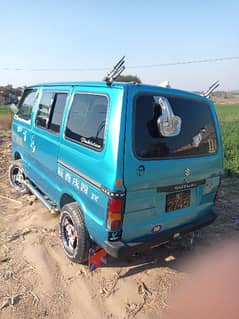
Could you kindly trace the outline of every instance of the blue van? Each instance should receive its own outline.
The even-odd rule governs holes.
[[[215,219],[214,204],[223,169],[223,154],[220,130],[215,108],[211,100],[199,95],[175,89],[134,83],[81,82],[77,83],[48,83],[30,86],[25,89],[12,123],[12,161],[9,171],[10,183],[19,193],[32,192],[53,212],[60,212],[60,235],[65,253],[73,261],[81,263],[87,259],[89,249],[93,241],[105,249],[108,254],[118,257],[160,244],[211,223]]]

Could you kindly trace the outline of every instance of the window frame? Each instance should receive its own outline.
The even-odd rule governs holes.
[[[131,132],[132,140],[131,142],[132,148],[133,153],[135,158],[141,161],[152,161],[173,160],[178,160],[192,158],[200,158],[218,155],[220,146],[219,141],[217,126],[214,115],[211,108],[210,102],[193,96],[180,95],[172,94],[167,94],[159,92],[151,91],[153,92],[146,91],[145,92],[141,92],[136,94],[133,98],[133,109],[132,120],[133,120]],[[168,157],[149,157],[147,158],[139,156],[136,151],[136,102],[137,98],[141,96],[146,96],[144,95],[152,96],[156,96],[154,95],[173,98],[183,98],[183,99],[199,101],[206,103],[207,105],[212,118],[212,122],[214,126],[217,146],[216,152],[210,154],[210,153],[203,155],[186,155],[175,157],[170,156]]]
[[[32,119],[32,116],[34,112],[34,107],[39,97],[39,88],[34,88],[28,87],[30,88],[26,88],[23,93],[21,98],[18,104],[18,112],[13,116],[17,119],[26,123],[30,124]],[[32,90],[30,91],[35,92],[35,98],[32,108],[31,113],[29,119],[24,118],[18,115],[19,109],[20,111],[19,105],[22,103],[24,94],[27,90]]]
[[[48,121],[47,126],[50,124],[49,120],[52,119],[53,114],[54,110],[53,105],[55,100],[56,94],[66,94],[66,99],[65,106],[62,118],[62,122],[64,118],[64,112],[65,114],[67,103],[68,98],[69,100],[70,92],[68,91],[61,91],[49,89],[50,90],[42,90],[40,96],[37,110],[36,111],[35,121],[34,122],[35,128],[49,132],[56,135],[59,135],[64,123],[61,124],[59,132],[53,130],[48,127],[38,126],[37,123],[37,118],[40,104],[42,97],[44,93],[52,93],[53,95],[53,100],[50,106],[50,109],[48,117]]]
[[[110,106],[110,98],[108,94],[106,93],[102,93],[86,91],[77,91],[72,94],[70,105],[68,109],[67,116],[64,129],[63,138],[65,141],[69,141],[75,144],[80,145],[88,149],[93,150],[99,153],[100,153],[104,150],[106,143],[106,135],[108,124],[108,118]],[[106,97],[107,101],[107,108],[105,121],[104,140],[103,139],[104,142],[101,148],[99,149],[90,145],[90,144],[83,143],[74,139],[70,138],[71,137],[66,136],[66,132],[69,121],[70,112],[71,112],[74,99],[76,95],[87,95],[102,96]]]

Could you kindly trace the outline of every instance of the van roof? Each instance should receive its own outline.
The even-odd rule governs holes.
[[[52,82],[35,84],[27,87],[29,88],[46,87],[66,86],[73,87],[77,86],[86,87],[102,87],[107,88],[105,87],[119,88],[124,89],[131,86],[140,86],[144,92],[145,91],[149,90],[151,91],[160,89],[163,93],[167,94],[178,95],[182,95],[194,98],[196,97],[201,99],[208,100],[208,99],[198,94],[188,91],[172,88],[168,88],[162,87],[158,85],[146,84],[140,84],[132,82],[113,82],[110,86],[105,82],[104,81],[98,82],[91,82],[93,81],[85,82],[79,82],[75,81],[77,82]]]
[[[86,82],[74,81],[76,82],[55,82],[41,83],[30,86],[31,87],[37,87],[42,86],[40,87],[57,86],[75,86],[94,87],[110,87],[104,81],[94,82],[90,81]],[[123,87],[134,83],[119,82],[115,82],[110,86],[115,87]]]

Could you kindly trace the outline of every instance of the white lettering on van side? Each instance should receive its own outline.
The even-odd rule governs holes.
[[[71,183],[71,175],[68,173],[66,173],[65,176],[65,181],[69,183]]]
[[[73,177],[70,173],[64,171],[64,169],[60,167],[57,167],[57,175],[66,181],[66,182],[70,184],[75,188],[85,194],[88,195],[89,191],[89,189],[88,185],[83,182],[80,181],[77,177]],[[99,198],[100,197],[93,193],[91,193],[91,200],[93,200],[96,202],[98,202]]]
[[[99,198],[99,196],[95,195],[97,194],[91,193],[91,198],[93,201],[98,202]]]
[[[18,133],[22,132],[23,129],[22,126],[17,126],[17,132],[20,132]]]
[[[98,148],[102,147],[98,144],[94,142],[89,139],[87,139],[84,137],[81,138],[81,143],[83,143],[87,144],[91,146],[93,146],[97,148]]]
[[[30,147],[33,153],[36,151],[36,146],[34,141],[33,139],[30,145]]]
[[[64,177],[64,170],[60,167],[58,167],[57,171],[57,175],[62,178]]]
[[[78,179],[79,178],[73,178],[72,181],[72,185],[79,190],[80,188],[80,183]]]
[[[84,194],[88,195],[88,187],[85,183],[81,182],[80,188],[81,192],[86,193]]]
[[[23,133],[23,141],[26,142],[27,136],[27,131],[24,130]]]

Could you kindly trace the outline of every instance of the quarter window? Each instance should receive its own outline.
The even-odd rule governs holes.
[[[107,110],[108,104],[108,100],[106,96],[97,95],[89,94],[76,94],[74,97],[68,119],[66,131],[65,136],[70,139],[87,147],[97,150],[102,150],[104,143],[105,127]]]
[[[17,113],[17,116],[25,120],[30,120],[32,111],[36,98],[36,90],[34,89],[26,89],[24,92],[18,107],[19,109]]]

